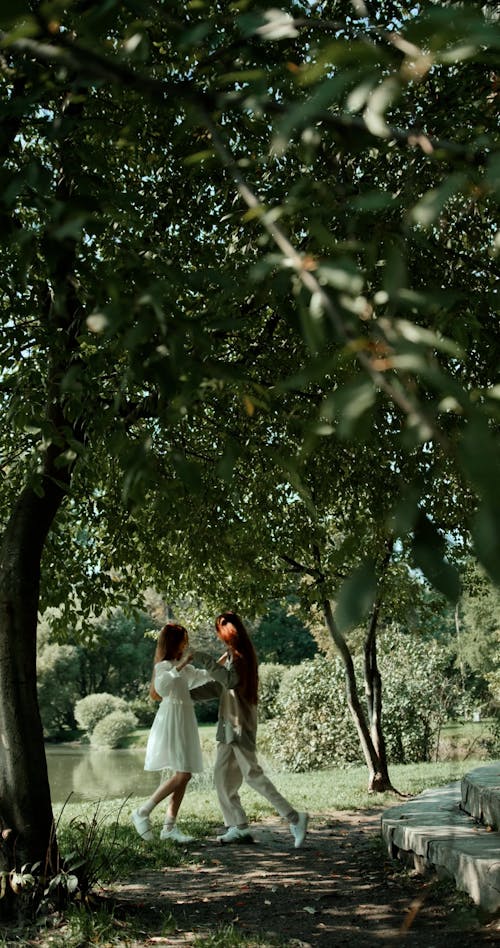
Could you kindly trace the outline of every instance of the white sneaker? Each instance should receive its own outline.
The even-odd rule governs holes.
[[[223,844],[246,842],[254,842],[253,836],[251,834],[248,829],[241,829],[235,826],[233,826],[228,828],[224,834],[217,836],[217,841]]]
[[[160,840],[170,840],[179,843],[186,844],[194,841],[194,837],[183,833],[175,825],[170,829],[166,829],[165,827],[161,830],[160,835]]]
[[[295,848],[299,848],[304,841],[307,831],[309,818],[309,814],[305,812],[298,813],[298,823],[290,823],[290,830],[295,840]]]
[[[140,814],[138,808],[131,813],[131,818],[137,832],[145,841],[151,841],[154,837],[150,821],[149,816],[144,816]]]

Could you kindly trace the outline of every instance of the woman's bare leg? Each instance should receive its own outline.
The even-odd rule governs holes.
[[[175,774],[162,784],[157,789],[150,799],[151,803],[156,806],[164,800],[168,796],[175,793],[180,788],[178,787],[183,786],[183,790],[177,807],[177,811],[182,800],[188,782],[191,777],[191,773],[176,772]]]
[[[146,841],[153,837],[151,825],[149,818],[150,814],[155,807],[167,797],[171,796],[167,809],[162,833],[167,832],[170,838],[172,833],[177,833],[176,841],[191,841],[193,837],[188,837],[178,831],[175,827],[175,823],[178,811],[184,797],[188,782],[191,778],[191,772],[176,772],[171,778],[160,785],[148,801],[132,813],[132,820],[138,832]]]
[[[153,809],[167,797],[172,794],[175,798],[174,808],[176,814],[183,799],[188,782],[191,778],[191,773],[187,772],[177,772],[171,777],[162,783],[147,801],[138,808],[139,813],[145,816],[149,816]]]

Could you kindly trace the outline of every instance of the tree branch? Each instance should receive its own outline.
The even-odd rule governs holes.
[[[5,42],[12,50],[32,55],[36,60],[55,65],[64,65],[86,76],[124,86],[140,92],[163,106],[170,99],[176,102],[183,98],[209,111],[215,108],[236,108],[247,98],[247,91],[243,90],[238,96],[232,93],[230,101],[215,96],[211,93],[197,87],[192,80],[164,81],[142,74],[122,63],[78,45],[69,35],[60,32],[51,43],[25,37],[17,39],[9,43],[7,35],[0,31],[0,42]],[[484,163],[487,157],[483,149],[471,149],[456,142],[429,136],[419,129],[401,129],[386,124],[384,136],[374,132],[363,118],[344,115],[337,115],[325,110],[317,113],[317,120],[339,132],[365,134],[375,140],[392,140],[411,147],[419,147],[428,157],[443,152],[474,166]],[[271,114],[285,114],[293,103],[266,102],[261,104],[262,110]]]
[[[352,344],[355,357],[372,380],[375,386],[386,393],[390,400],[408,416],[416,419],[430,431],[437,442],[447,451],[448,443],[444,435],[424,412],[418,403],[406,393],[397,379],[389,381],[380,369],[375,368],[371,358],[356,345],[356,337],[350,327],[344,324],[343,318],[326,291],[312,271],[307,257],[297,251],[283,230],[276,222],[273,213],[265,208],[262,203],[246,182],[237,163],[211,118],[205,111],[204,120],[207,128],[210,132],[214,146],[220,158],[233,180],[243,200],[249,208],[256,211],[259,220],[283,254],[285,264],[294,271],[303,285],[318,302],[329,317],[343,346]]]
[[[299,562],[293,558],[285,554],[280,554],[280,558],[291,566],[290,572],[297,573],[301,573],[305,575],[309,575],[314,578],[318,582],[324,582],[324,577],[320,570],[313,567],[309,567]]]

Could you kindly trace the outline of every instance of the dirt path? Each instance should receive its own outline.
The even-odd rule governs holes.
[[[209,839],[192,846],[192,865],[142,875],[106,891],[106,896],[116,902],[116,912],[128,915],[135,913],[150,920],[145,945],[189,947],[205,930],[231,925],[244,936],[274,936],[293,948],[372,948],[402,944],[427,948],[500,946],[499,920],[481,925],[474,909],[447,884],[436,885],[435,880],[422,879],[386,857],[379,838],[380,811],[372,810],[366,813],[339,812],[312,818],[307,838],[302,849],[295,850],[287,826],[270,819],[255,827],[255,844],[223,846]],[[160,920],[171,911],[176,923],[176,931],[162,936]]]

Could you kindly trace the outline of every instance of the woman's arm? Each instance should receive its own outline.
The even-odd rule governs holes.
[[[208,653],[199,651],[195,651],[192,655],[192,660],[207,670],[212,678],[228,689],[236,687],[239,681],[239,676],[233,664],[227,667],[218,663],[220,662]]]
[[[198,702],[210,700],[219,699],[224,689],[222,685],[214,680],[209,680],[207,683],[196,687],[190,690],[190,695],[193,701]]]
[[[177,667],[170,668],[166,668],[162,662],[155,665],[153,685],[154,683],[154,688],[161,698],[168,696],[173,687],[175,680],[179,678],[179,671]]]
[[[183,671],[190,691],[193,689],[205,684],[212,680],[212,674],[204,668],[196,668],[191,664],[187,664]]]

